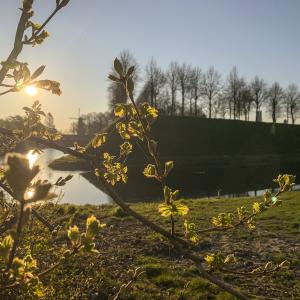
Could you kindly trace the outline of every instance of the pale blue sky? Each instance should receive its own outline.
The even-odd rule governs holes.
[[[237,66],[241,74],[250,79],[257,74],[270,83],[276,80],[285,86],[292,82],[300,85],[300,0],[125,0],[71,0],[69,6],[59,13],[47,28],[52,36],[43,45],[35,48],[26,47],[20,60],[28,61],[33,69],[42,64],[46,64],[45,77],[60,81],[64,92],[60,98],[42,91],[37,97],[42,103],[46,111],[51,111],[54,115],[58,129],[69,129],[69,117],[76,116],[79,106],[83,113],[106,110],[107,106],[107,76],[112,61],[123,48],[129,48],[143,67],[153,55],[164,69],[171,60],[191,63],[205,69],[212,63],[225,79],[233,65]],[[17,10],[22,0],[0,0],[0,60],[4,60],[10,51],[20,12]],[[22,93],[1,97],[0,117],[20,113],[23,105],[30,105],[32,99]],[[35,22],[41,22],[55,5],[55,0],[36,0],[36,11]]]

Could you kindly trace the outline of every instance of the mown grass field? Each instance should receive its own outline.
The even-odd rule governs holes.
[[[34,257],[38,258],[38,266],[43,270],[62,255],[62,247],[68,244],[62,232],[72,224],[84,227],[86,218],[92,214],[108,225],[97,238],[96,244],[99,254],[84,254],[73,258],[44,278],[43,282],[47,287],[45,299],[111,299],[122,284],[128,281],[127,271],[140,266],[146,273],[118,298],[120,299],[222,299],[226,300],[234,298],[200,277],[192,263],[178,256],[162,237],[146,228],[114,206],[105,207],[99,206],[48,205],[39,209],[51,222],[62,227],[58,235],[52,235],[37,221],[32,222],[28,238],[23,243],[24,254],[30,248]],[[300,192],[288,192],[282,196],[283,205],[263,213],[258,220],[256,229],[250,233],[244,227],[225,233],[214,233],[200,235],[199,256],[219,251],[225,254],[235,253],[237,259],[238,270],[250,271],[254,268],[267,262],[279,263],[286,258],[290,263],[290,268],[267,276],[244,276],[215,274],[228,282],[249,293],[259,295],[261,299],[300,299]],[[199,230],[208,227],[213,216],[220,212],[230,212],[243,205],[250,208],[255,198],[248,197],[232,199],[203,199],[181,200],[190,207],[189,220],[195,222]],[[169,227],[167,220],[160,217],[157,209],[158,203],[139,203],[130,206],[150,219],[167,228]],[[29,299],[19,293],[11,293],[0,295],[0,299]],[[183,235],[182,220],[177,219],[177,234]]]

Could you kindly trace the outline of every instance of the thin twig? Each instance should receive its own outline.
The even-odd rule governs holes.
[[[150,150],[149,148],[151,143],[150,142],[151,140],[148,134],[148,132],[142,119],[141,115],[135,102],[133,96],[127,89],[126,83],[124,81],[123,83],[124,87],[126,90],[128,96],[136,112],[139,121],[141,125],[143,130],[143,134],[148,146],[149,151]],[[158,150],[157,150],[153,153],[152,157],[156,167],[157,173],[158,171],[159,180],[161,183],[163,193],[166,186],[166,179],[163,172],[161,165],[161,162],[159,156]],[[170,217],[171,225],[171,234],[175,236],[175,221],[173,216],[171,213]],[[146,158],[148,158],[148,155],[146,155]]]
[[[261,276],[271,274],[277,271],[281,268],[278,264],[277,266],[276,266],[270,270],[264,270],[257,272],[244,272],[236,271],[222,268],[224,269],[220,270],[225,273],[232,274],[232,275],[249,276]]]
[[[31,15],[30,16],[31,7],[28,11],[24,8],[21,8],[22,12],[17,28],[13,48],[11,52],[6,60],[3,64],[1,69],[0,70],[0,84],[2,84],[6,76],[9,69],[6,65],[6,64],[14,61],[17,60],[17,59],[23,48],[23,45],[28,43],[23,41],[23,37],[26,29],[26,24]],[[35,35],[38,35],[45,27],[55,15],[58,11],[64,7],[61,2],[61,4],[57,6],[47,19],[44,22],[41,26],[35,33]],[[8,91],[1,93],[0,92],[0,96],[5,94],[12,91],[8,90]],[[34,36],[32,36],[29,40],[31,43],[34,38]]]
[[[40,138],[35,136],[32,136],[27,138],[27,140],[41,144],[50,148],[52,148],[60,151],[66,154],[69,154],[78,158],[84,159],[90,161],[92,160],[93,156],[89,154],[79,152],[67,147],[65,147],[55,142]],[[0,134],[6,135],[11,137],[15,137],[15,136],[14,132],[8,129],[4,128],[0,128]]]
[[[59,6],[54,9],[54,10],[50,15],[39,28],[35,33],[34,31],[34,35],[31,36],[28,40],[23,42],[23,44],[31,44],[31,43],[40,32],[41,34],[41,32],[50,21],[55,15],[62,7]]]
[[[42,223],[52,232],[55,228],[56,227],[51,224],[41,215],[33,208],[32,209],[32,214]],[[6,192],[13,198],[15,199],[14,195],[10,188],[2,182],[0,180],[0,188],[1,188]],[[16,223],[17,219],[15,218],[10,220],[9,221],[8,223],[5,227],[6,230],[2,230],[1,233],[3,233],[9,229]]]
[[[41,272],[37,275],[38,278],[42,278],[44,277],[52,271],[58,267],[63,264],[64,261],[60,260],[60,261],[56,263],[47,269]],[[15,282],[9,285],[3,286],[0,287],[0,291],[16,288],[21,286],[22,283],[20,282]],[[78,252],[78,250],[82,245],[81,243],[80,245],[73,249],[73,251],[69,254],[68,258],[69,258]]]
[[[197,231],[198,235],[200,233],[204,233],[216,231],[220,231],[222,232],[231,230],[236,228],[242,225],[243,225],[252,218],[259,214],[256,212],[255,212],[237,222],[234,224],[228,227],[216,227],[216,226],[198,230]],[[284,191],[280,190],[273,196],[275,197],[277,197]],[[270,208],[269,206],[268,208]]]
[[[0,86],[5,87],[11,88],[15,86],[7,84],[6,84],[0,84]]]
[[[28,10],[22,9],[22,13],[18,24],[14,42],[14,45],[12,50],[7,59],[2,65],[2,67],[0,71],[0,83],[2,83],[9,69],[6,64],[15,61],[21,52],[23,47],[22,39],[26,28],[26,24],[30,16],[30,14]]]
[[[202,258],[196,256],[189,250],[191,247],[191,243],[186,241],[182,239],[177,236],[173,235],[164,229],[149,220],[130,208],[119,196],[112,187],[106,182],[105,177],[99,176],[100,181],[105,188],[108,194],[113,200],[117,204],[126,212],[133,217],[154,231],[162,235],[167,238],[182,255],[188,258],[198,265],[197,267],[203,277],[215,284],[224,290],[234,295],[240,299],[248,300],[249,298],[222,281],[207,273],[201,265]],[[54,142],[45,140],[37,137],[30,137],[29,139],[36,142],[72,155],[74,151],[74,156],[82,158],[88,160],[93,163],[95,162],[91,156],[80,153],[73,150],[63,146],[61,146]],[[0,128],[0,133],[12,135],[12,132],[6,129]]]
[[[0,93],[0,96],[2,96],[12,91],[12,89],[8,89],[10,90],[7,90],[3,92]]]
[[[16,234],[13,240],[13,243],[12,248],[10,252],[8,262],[6,267],[6,271],[8,271],[10,268],[12,264],[19,242],[22,230],[22,226],[24,213],[24,207],[25,207],[23,199],[20,199],[20,212],[19,214],[17,227]]]

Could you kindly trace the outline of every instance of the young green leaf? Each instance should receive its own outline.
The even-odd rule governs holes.
[[[147,178],[157,178],[158,176],[158,175],[155,165],[151,164],[148,164],[144,170],[143,173]]]
[[[33,80],[40,76],[43,72],[46,66],[44,65],[40,66],[36,71],[35,70],[31,77],[31,80]]]
[[[148,144],[148,148],[150,155],[154,157],[154,155],[155,157],[157,153],[157,149],[158,143],[157,142],[151,139]]]
[[[133,96],[134,87],[134,83],[131,77],[129,77],[126,82],[126,88],[128,92],[130,98],[134,97]]]
[[[94,138],[92,139],[91,144],[93,148],[98,148],[102,146],[106,141],[107,135],[106,133],[102,133],[100,134],[96,134]]]
[[[123,118],[126,114],[126,106],[123,104],[119,103],[118,105],[117,103],[114,109],[114,113],[116,117]]]
[[[5,260],[7,259],[11,248],[13,244],[13,237],[12,239],[11,235],[7,235],[0,244],[0,257],[1,257]]]
[[[194,223],[189,223],[186,219],[184,222],[185,233],[185,237],[189,240],[190,240],[195,243],[197,243],[199,240],[198,236],[196,232],[196,227]]]
[[[109,79],[115,82],[120,82],[120,79],[119,78],[115,76],[110,74],[108,77]]]
[[[132,151],[132,144],[131,144],[128,142],[124,142],[120,147],[120,156],[125,156],[129,155]]]
[[[131,68],[130,66],[126,74],[126,78],[129,78],[133,73],[135,69],[135,66],[131,66]]]
[[[167,161],[165,164],[164,176],[167,177],[169,173],[170,173],[174,166],[174,162],[172,161]]]
[[[123,75],[123,67],[121,63],[118,58],[115,58],[114,63],[114,68],[117,73],[121,76]]]
[[[176,203],[169,204],[166,203],[159,205],[159,214],[160,212],[161,216],[166,217],[173,215],[183,216],[187,214],[189,212],[189,208],[185,205],[181,204],[174,204]]]

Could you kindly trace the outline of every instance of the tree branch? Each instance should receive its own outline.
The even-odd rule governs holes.
[[[21,16],[18,24],[14,42],[14,44],[13,48],[6,61],[4,62],[0,71],[0,84],[2,83],[9,69],[6,65],[6,64],[15,60],[16,60],[22,50],[23,46],[22,40],[26,27],[26,23],[29,19],[30,15],[29,11],[28,11],[23,8]]]
[[[51,224],[42,216],[34,209],[32,207],[32,214],[43,224],[52,232],[55,228],[56,227]],[[1,226],[5,226],[3,230],[1,230],[0,234],[2,234],[12,227],[17,221],[17,218],[13,218]],[[11,191],[9,187],[2,182],[0,180],[0,187],[6,192],[13,198],[15,198],[12,191]]]
[[[29,19],[31,15],[31,6],[28,8],[21,8],[22,12],[17,28],[14,43],[13,49],[12,50],[5,62],[2,64],[2,68],[0,70],[0,84],[2,84],[9,70],[9,68],[5,65],[16,60],[23,49],[23,45],[28,43],[23,42],[23,38],[26,28],[26,24]],[[38,35],[45,27],[55,15],[58,11],[64,7],[64,6],[61,2],[61,4],[57,6],[51,14],[44,22],[41,26],[35,33],[35,35]],[[9,90],[5,92],[0,94],[0,96],[5,94],[11,91],[12,90]],[[31,41],[34,39],[34,36],[33,36],[28,40]]]
[[[16,234],[13,240],[13,245],[11,250],[9,256],[8,262],[5,270],[8,271],[12,265],[19,242],[22,230],[22,226],[24,214],[24,209],[25,205],[24,204],[24,200],[21,199],[20,204],[20,212],[19,214],[17,227]]]
[[[170,233],[164,229],[149,220],[130,208],[119,196],[112,187],[112,186],[108,184],[103,176],[98,176],[101,183],[105,188],[108,194],[113,200],[117,204],[126,212],[133,217],[154,231],[162,235],[167,238],[182,255],[191,260],[195,263],[202,277],[203,277],[218,286],[222,289],[234,295],[240,299],[246,300],[250,299],[250,298],[236,290],[224,282],[207,273],[204,269],[201,264],[202,260],[200,257],[194,255],[191,251],[192,246],[191,243],[184,240]],[[30,140],[61,151],[75,156],[81,158],[88,160],[94,164],[94,160],[92,156],[77,152],[73,150],[63,146],[61,146],[54,142],[46,140],[36,137],[30,137],[29,140]],[[13,135],[11,131],[0,127],[0,133],[4,134]]]
[[[23,44],[31,44],[31,43],[38,34],[41,33],[41,32],[50,21],[60,9],[62,9],[63,6],[59,5],[60,6],[57,6],[47,19],[46,19],[40,27],[35,33],[34,31],[34,35],[31,36],[28,40],[29,41],[24,41]]]

